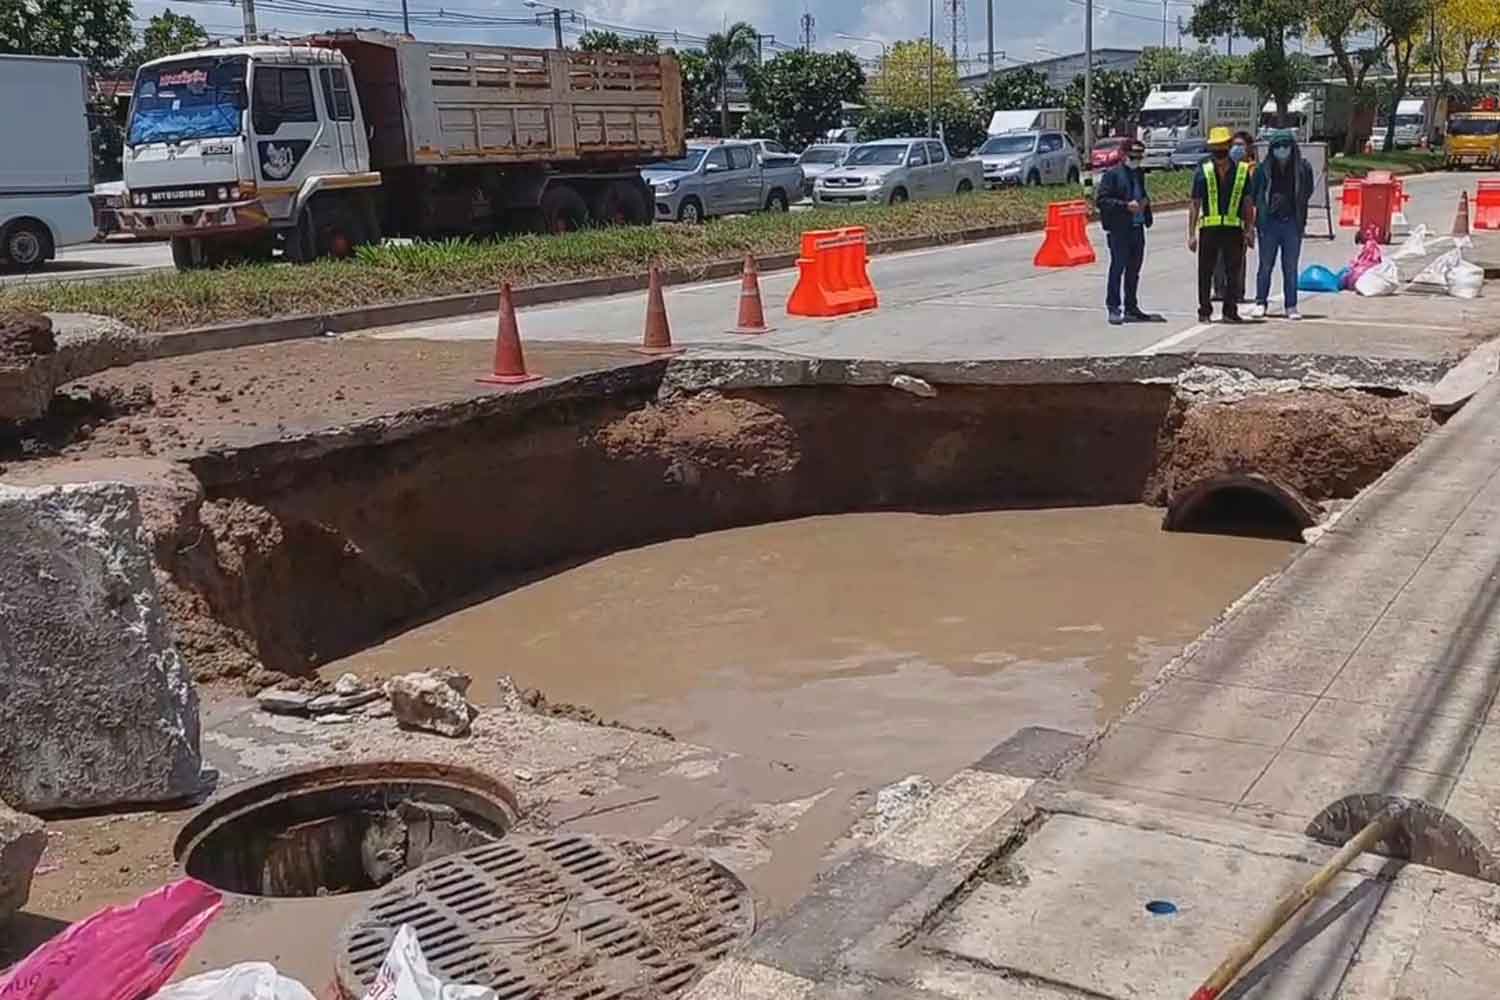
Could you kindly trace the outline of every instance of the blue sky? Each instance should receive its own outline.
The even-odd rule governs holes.
[[[554,0],[560,6],[573,6],[581,19],[698,35],[713,31],[734,20],[748,20],[780,42],[797,43],[803,10],[815,16],[817,49],[850,48],[868,58],[879,57],[880,45],[837,38],[840,32],[894,41],[926,34],[928,9],[923,0],[806,0],[741,0],[699,0],[684,7],[681,0]],[[1046,50],[1079,51],[1083,44],[1083,0],[995,0],[996,46],[1012,64],[1046,57]],[[1095,45],[1135,47],[1162,42],[1162,0],[1096,0]],[[455,23],[415,28],[418,37],[543,46],[551,44],[550,25],[466,28]],[[242,12],[228,0],[192,0],[175,3],[136,0],[137,18],[142,21],[166,6],[195,17],[215,34],[236,33]],[[355,24],[396,28],[395,24],[350,14],[293,14],[278,10],[259,10],[259,26],[291,33]],[[407,0],[412,10],[443,10],[472,16],[527,17],[533,14],[517,0]],[[985,50],[985,0],[967,0],[969,47],[978,70]],[[400,11],[400,0],[320,0],[335,8],[392,14]],[[1176,19],[1191,14],[1191,0],[1167,0],[1170,39],[1176,45]],[[944,0],[938,0],[938,38],[946,46],[950,38],[943,12]],[[317,0],[264,0],[282,6],[302,7]]]

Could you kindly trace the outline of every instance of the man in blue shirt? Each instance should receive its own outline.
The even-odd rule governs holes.
[[[1110,257],[1106,302],[1110,325],[1120,325],[1126,321],[1141,322],[1161,321],[1161,317],[1142,311],[1138,301],[1138,285],[1146,247],[1146,230],[1154,223],[1150,202],[1146,192],[1144,172],[1142,168],[1145,146],[1138,140],[1133,140],[1127,145],[1125,159],[1100,177],[1096,193],[1096,203],[1101,224],[1106,232]]]

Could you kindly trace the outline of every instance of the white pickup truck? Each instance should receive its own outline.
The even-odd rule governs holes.
[[[984,182],[983,166],[977,158],[960,159],[952,156],[942,141],[931,139],[900,138],[880,140],[859,145],[850,150],[842,165],[823,174],[814,185],[813,200],[818,206],[875,203],[897,204],[911,200],[926,200],[970,193],[980,188]]]

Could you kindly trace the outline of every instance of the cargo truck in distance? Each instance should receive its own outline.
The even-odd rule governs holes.
[[[1260,105],[1256,88],[1249,85],[1218,83],[1168,83],[1153,86],[1138,116],[1138,137],[1146,146],[1144,165],[1147,169],[1171,169],[1172,154],[1182,140],[1205,139],[1214,128],[1222,126],[1234,131],[1255,132]]]
[[[25,55],[0,55],[0,127],[7,138],[0,150],[0,268],[27,271],[41,267],[62,246],[91,241],[97,235],[90,198],[92,190],[92,153],[86,113],[87,72],[84,60]]]
[[[268,260],[278,248],[291,262],[352,254],[357,246],[391,236],[485,235],[516,230],[567,232],[592,224],[650,224],[654,197],[640,174],[641,165],[684,155],[681,76],[676,57],[581,52],[426,42],[378,31],[340,31],[298,39],[195,51],[147,63],[138,71],[124,154],[125,206],[118,211],[123,231],[171,237],[174,261],[181,270],[239,260]]]
[[[1335,83],[1318,83],[1294,95],[1288,103],[1285,124],[1279,126],[1277,108],[1274,98],[1267,101],[1262,109],[1257,137],[1264,138],[1272,131],[1282,128],[1294,130],[1299,143],[1326,142],[1333,151],[1342,151],[1351,125],[1352,102],[1349,89],[1346,85]]]

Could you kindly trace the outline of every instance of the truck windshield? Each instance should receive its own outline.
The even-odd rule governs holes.
[[[245,85],[247,58],[240,56],[185,60],[142,69],[136,81],[127,140],[130,145],[239,135],[242,127],[242,112],[247,105]]]
[[[1002,155],[1028,153],[1034,149],[1036,142],[1036,135],[1022,135],[989,138],[977,151],[982,155]]]
[[[833,147],[813,147],[804,151],[801,155],[799,162],[810,164],[837,164],[843,155],[843,150]]]
[[[1419,113],[1415,114],[1400,114],[1396,115],[1395,122],[1398,127],[1403,126],[1415,126],[1420,127],[1423,122],[1423,115]]]
[[[1194,109],[1144,109],[1139,116],[1139,125],[1144,128],[1160,128],[1185,127],[1192,123]]]
[[[691,172],[697,168],[707,151],[703,149],[689,149],[683,158],[660,162],[652,165],[649,169],[669,171]]]
[[[908,148],[903,145],[868,145],[854,148],[845,161],[845,165],[872,165],[893,166],[902,164],[905,160]]]
[[[1455,118],[1450,120],[1448,128],[1451,135],[1466,136],[1487,136],[1500,135],[1500,118],[1488,119],[1466,118]]]

